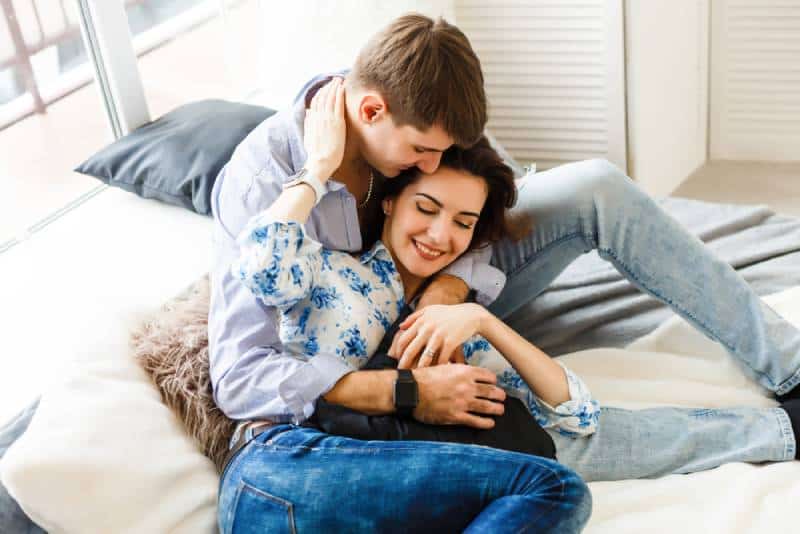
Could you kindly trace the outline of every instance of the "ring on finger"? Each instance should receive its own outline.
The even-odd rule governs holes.
[[[436,352],[435,351],[428,348],[427,348],[423,351],[422,356],[427,357],[432,359],[436,356]]]

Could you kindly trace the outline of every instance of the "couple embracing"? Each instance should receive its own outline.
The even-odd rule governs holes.
[[[797,456],[795,428],[799,428],[800,334],[762,303],[730,266],[716,258],[616,167],[604,160],[579,161],[516,180],[483,133],[488,113],[480,63],[465,36],[455,26],[416,14],[396,20],[366,43],[350,71],[315,77],[301,90],[293,107],[268,118],[243,141],[219,176],[212,194],[215,249],[209,329],[211,375],[217,406],[239,423],[220,484],[218,519],[221,532],[414,531],[579,532],[588,520],[592,502],[584,481],[649,477],[708,469],[730,461],[787,461]],[[580,378],[506,325],[503,319],[520,312],[579,255],[595,249],[640,289],[664,301],[706,335],[724,345],[754,380],[780,395],[781,407],[710,410],[699,422],[691,409],[663,408],[633,411],[599,405]]]

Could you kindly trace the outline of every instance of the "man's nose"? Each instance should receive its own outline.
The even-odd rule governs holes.
[[[437,170],[441,160],[442,152],[426,152],[424,157],[417,162],[416,166],[422,171],[427,174],[431,174]]]

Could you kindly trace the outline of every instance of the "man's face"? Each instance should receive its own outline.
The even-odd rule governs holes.
[[[367,162],[384,176],[388,178],[394,177],[404,170],[415,166],[427,174],[435,172],[438,168],[442,153],[454,143],[452,139],[440,126],[435,125],[423,132],[409,125],[396,126],[391,116],[387,114],[382,119],[363,129],[361,152]]]

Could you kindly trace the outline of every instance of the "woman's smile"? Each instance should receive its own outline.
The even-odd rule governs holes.
[[[411,240],[414,245],[414,247],[417,252],[423,259],[431,261],[437,259],[444,254],[444,252],[431,247],[429,247],[418,241],[412,238]]]

